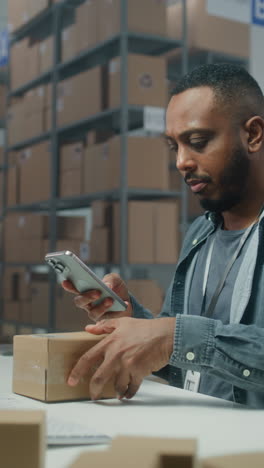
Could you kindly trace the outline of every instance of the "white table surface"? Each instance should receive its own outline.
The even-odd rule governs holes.
[[[258,451],[264,451],[263,435],[264,419],[264,411],[258,410],[250,410],[223,400],[205,396],[182,390],[155,382],[146,380],[142,385],[136,396],[131,401],[105,400],[97,402],[86,401],[69,403],[43,403],[20,396],[14,395],[19,400],[27,403],[32,408],[47,410],[47,414],[57,418],[75,421],[84,424],[91,424],[99,431],[113,437],[117,435],[134,435],[183,438],[194,438],[198,440],[198,456],[203,457],[235,453]],[[89,450],[101,450],[107,448],[106,446],[86,447],[73,447],[51,448],[47,449],[46,468],[68,468],[79,453]],[[11,393],[12,383],[12,357],[0,357],[0,395]]]

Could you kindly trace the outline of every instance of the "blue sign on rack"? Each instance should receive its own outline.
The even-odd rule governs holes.
[[[264,26],[264,0],[252,0],[252,24],[256,24],[262,26]]]
[[[8,64],[9,56],[9,35],[7,30],[5,30],[0,32],[0,66],[4,66]]]

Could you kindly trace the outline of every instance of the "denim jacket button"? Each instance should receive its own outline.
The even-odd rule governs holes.
[[[192,352],[188,352],[186,355],[187,360],[191,361],[194,360],[195,356],[196,355]]]
[[[243,376],[245,377],[249,377],[251,372],[247,369],[244,369],[243,372]]]

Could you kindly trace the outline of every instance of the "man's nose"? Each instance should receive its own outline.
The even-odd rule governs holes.
[[[197,164],[190,151],[189,151],[185,148],[179,148],[178,151],[176,159],[176,166],[179,171],[184,172],[192,170],[192,171],[196,169],[197,168]]]

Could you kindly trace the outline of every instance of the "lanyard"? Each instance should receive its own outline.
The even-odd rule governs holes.
[[[212,317],[218,298],[224,286],[227,277],[233,265],[242,249],[252,230],[256,223],[248,227],[243,234],[240,239],[238,246],[233,255],[226,266],[222,276],[219,281],[216,288],[207,310],[204,310],[206,291],[207,284],[208,282],[209,270],[212,258],[213,249],[215,241],[215,237],[213,238],[209,248],[208,256],[207,257],[204,276],[203,287],[203,298],[202,315],[208,317]]]

